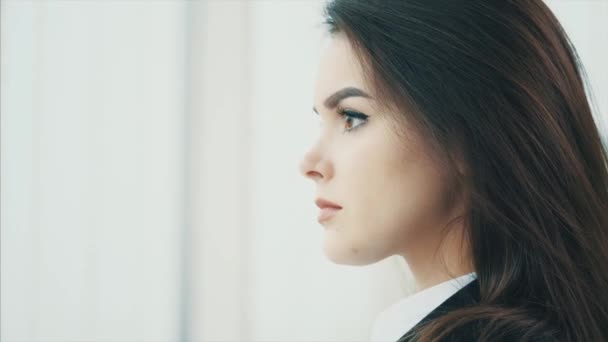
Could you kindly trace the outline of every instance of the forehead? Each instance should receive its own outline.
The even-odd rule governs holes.
[[[363,79],[363,74],[361,66],[356,57],[348,40],[344,35],[340,33],[327,39],[324,44],[318,66],[316,82],[315,83],[315,92],[316,103],[321,103],[324,99],[335,91],[348,86],[353,86],[367,91],[369,90]]]

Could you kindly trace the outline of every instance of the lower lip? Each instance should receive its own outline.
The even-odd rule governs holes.
[[[324,208],[320,210],[318,217],[318,221],[321,222],[331,219],[341,208]]]

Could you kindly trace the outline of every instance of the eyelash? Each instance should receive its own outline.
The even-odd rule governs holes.
[[[362,120],[362,123],[349,129],[345,129],[343,133],[355,131],[366,123],[368,119],[368,116],[359,112],[354,111],[343,108],[344,107],[337,106],[337,111],[340,116],[345,120],[351,119],[355,119]]]

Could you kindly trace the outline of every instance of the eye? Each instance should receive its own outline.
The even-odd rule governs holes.
[[[346,127],[344,132],[348,132],[353,131],[362,126],[368,121],[368,116],[359,112],[342,108],[343,107],[338,107],[337,110],[338,114],[343,118],[349,127]],[[357,120],[361,123],[353,126],[353,121],[357,122]]]

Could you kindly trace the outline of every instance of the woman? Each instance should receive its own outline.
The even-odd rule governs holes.
[[[555,17],[541,0],[334,0],[326,5],[326,17],[330,38],[319,63],[313,109],[321,118],[320,136],[300,164],[301,172],[316,182],[321,223],[325,228],[324,252],[336,264],[368,265],[396,254],[403,257],[414,275],[416,293],[388,311],[375,323],[397,341],[608,341],[608,158],[586,96],[583,70],[574,48]]]

